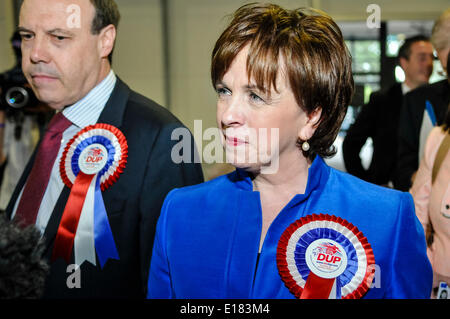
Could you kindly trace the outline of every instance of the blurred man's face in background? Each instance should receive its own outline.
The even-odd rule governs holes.
[[[432,73],[433,69],[433,62],[434,58],[433,53],[433,48],[431,43],[426,41],[419,41],[412,43],[410,48],[411,52],[409,58],[410,59],[400,58],[400,65],[404,71],[405,75],[405,83],[412,89],[427,83]]]

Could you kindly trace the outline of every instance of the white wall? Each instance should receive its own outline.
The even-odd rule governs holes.
[[[365,20],[367,15],[366,9],[369,4],[376,4],[380,6],[381,12],[381,18],[384,20],[435,20],[439,15],[446,8],[450,6],[450,0],[430,0],[426,1],[422,0],[341,0],[319,0],[322,11],[323,10],[330,14],[335,20],[342,21],[352,21]]]
[[[0,3],[0,72],[1,72],[14,66],[15,58],[9,40],[13,32],[14,28],[14,23],[12,2],[8,0],[1,0]]]
[[[121,21],[119,27],[115,50],[113,58],[113,67],[115,71],[131,88],[163,105],[166,104],[164,93],[164,76],[162,42],[162,24],[160,0],[116,0],[121,14]]]

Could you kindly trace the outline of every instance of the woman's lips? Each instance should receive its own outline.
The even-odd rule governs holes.
[[[245,144],[249,144],[246,141],[235,137],[226,136],[226,143],[229,145],[233,146],[237,146]]]

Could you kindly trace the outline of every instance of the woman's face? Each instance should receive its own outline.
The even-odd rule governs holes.
[[[237,56],[228,70],[221,81],[215,85],[218,94],[217,115],[217,123],[220,130],[223,144],[225,148],[227,162],[235,166],[253,172],[262,172],[266,168],[270,168],[273,174],[278,170],[278,162],[281,167],[290,163],[294,164],[301,157],[306,160],[295,143],[299,137],[303,140],[309,139],[312,135],[308,128],[309,119],[305,112],[300,108],[296,101],[287,79],[283,72],[279,72],[277,76],[277,92],[272,87],[270,96],[265,92],[260,91],[252,78],[248,82],[247,67],[248,45]]]

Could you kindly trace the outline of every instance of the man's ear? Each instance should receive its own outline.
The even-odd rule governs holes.
[[[407,66],[408,61],[409,62],[406,58],[402,57],[400,57],[399,60],[399,64],[403,71],[404,70],[405,70]]]
[[[315,131],[320,123],[321,115],[322,111],[322,107],[318,106],[316,109],[306,116],[305,124],[304,126],[300,128],[298,136],[301,140],[306,141],[310,139],[311,139],[315,132]]]
[[[116,28],[112,24],[107,26],[100,31],[99,38],[99,49],[100,55],[103,59],[104,58],[108,57],[112,51],[114,47],[116,36]]]

